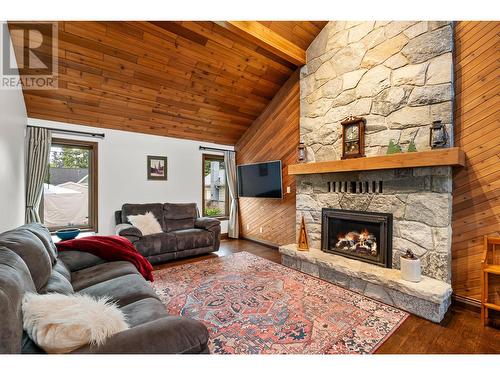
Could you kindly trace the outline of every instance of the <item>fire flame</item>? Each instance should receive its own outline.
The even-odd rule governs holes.
[[[344,233],[340,233],[337,235],[337,239],[340,240],[354,241],[357,240],[355,232],[350,232],[346,234]]]
[[[376,239],[375,235],[371,234],[365,227],[361,232],[353,231],[347,233],[339,233],[337,237],[338,241],[335,246],[344,250],[356,251],[360,251],[363,249],[369,253],[374,256],[377,254],[377,246]]]
[[[369,238],[370,236],[370,232],[365,228],[359,233],[356,232],[340,233],[337,236],[337,240],[343,240],[352,241],[365,240]]]

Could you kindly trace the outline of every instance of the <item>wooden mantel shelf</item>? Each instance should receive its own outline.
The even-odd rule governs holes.
[[[457,147],[443,149],[417,152],[392,154],[388,155],[341,160],[294,164],[288,166],[288,174],[293,175],[342,172],[375,170],[422,167],[449,166],[465,166],[465,153]]]

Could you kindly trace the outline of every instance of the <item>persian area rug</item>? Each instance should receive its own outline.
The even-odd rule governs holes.
[[[210,335],[209,346],[212,353],[227,354],[366,354],[374,352],[399,326],[408,317],[407,313],[332,284],[245,252],[155,271],[153,286],[171,315],[180,315],[202,321],[208,328]]]

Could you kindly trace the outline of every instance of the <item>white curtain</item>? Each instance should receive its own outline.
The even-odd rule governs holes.
[[[224,151],[224,159],[226,174],[227,185],[229,193],[230,207],[228,227],[228,238],[239,238],[238,206],[237,194],[236,165],[236,156],[235,152],[231,151]]]
[[[27,132],[27,166],[26,170],[27,175],[26,186],[26,202],[25,223],[41,222],[39,213],[39,209],[43,193],[43,183],[47,173],[48,167],[51,144],[51,131],[45,128],[28,127]]]

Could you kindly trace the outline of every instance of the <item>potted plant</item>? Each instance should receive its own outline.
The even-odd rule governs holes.
[[[409,249],[407,249],[405,254],[400,257],[401,271],[401,275],[403,279],[412,282],[419,282],[421,279],[421,263],[419,258]]]

